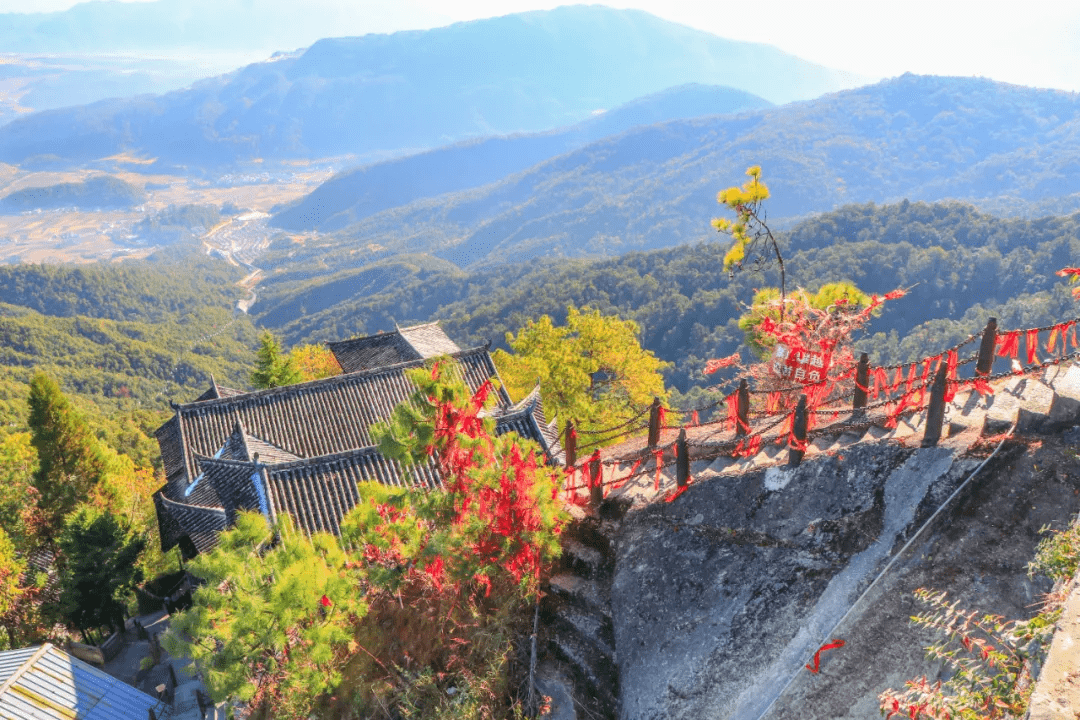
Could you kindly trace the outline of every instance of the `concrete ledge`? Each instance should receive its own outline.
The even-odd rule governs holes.
[[[1072,590],[1066,600],[1047,656],[1031,698],[1028,715],[1029,720],[1074,720],[1080,716],[1080,587],[1074,578]]]

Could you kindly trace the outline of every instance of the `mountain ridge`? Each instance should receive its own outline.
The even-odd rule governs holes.
[[[23,165],[86,163],[124,152],[158,160],[153,169],[215,167],[247,161],[355,155],[362,160],[379,159],[484,135],[539,131],[583,121],[593,113],[672,86],[695,82],[732,86],[776,102],[811,97],[859,82],[854,76],[809,63],[770,47],[728,40],[640,12],[593,6],[566,6],[548,11],[535,11],[455,24],[434,30],[320,40],[301,53],[257,63],[161,96],[108,101],[32,114],[0,127],[0,161]]]

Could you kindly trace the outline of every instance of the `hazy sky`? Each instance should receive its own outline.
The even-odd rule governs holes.
[[[995,0],[959,1],[791,0],[711,0],[613,0],[602,4],[623,8],[633,7],[725,37],[771,44],[808,60],[877,78],[898,75],[906,71],[928,74],[982,76],[1020,84],[1080,91],[1080,2],[1002,2]],[[401,0],[315,0],[315,4],[356,11],[357,23],[347,34],[427,27],[531,9],[546,9],[565,3],[536,0],[411,0],[411,11],[403,14]],[[74,4],[71,0],[0,0],[0,11],[19,12],[62,10]]]

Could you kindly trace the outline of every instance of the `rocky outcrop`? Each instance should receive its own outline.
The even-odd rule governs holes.
[[[877,718],[877,694],[912,677],[937,675],[940,669],[922,656],[931,637],[906,621],[918,609],[911,593],[922,586],[946,590],[964,606],[1013,617],[1029,616],[1046,586],[1025,573],[1044,525],[1063,527],[1080,507],[1080,461],[1059,431],[1080,421],[1080,369],[1054,370],[1045,374],[998,381],[993,397],[958,396],[949,410],[946,440],[937,448],[919,448],[921,417],[911,415],[893,429],[872,427],[818,435],[800,468],[786,469],[786,454],[768,446],[753,458],[697,461],[690,488],[671,502],[662,501],[675,482],[663,470],[658,493],[652,475],[613,492],[597,514],[581,518],[568,535],[563,569],[553,580],[545,617],[552,650],[576,680],[575,696],[595,714],[629,720],[831,718]],[[979,439],[1003,425],[1023,428],[991,461],[986,459],[998,443]],[[818,674],[805,668],[821,645],[835,638],[846,641],[844,647],[823,653]]]

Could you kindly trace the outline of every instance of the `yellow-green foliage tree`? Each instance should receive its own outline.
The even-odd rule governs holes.
[[[757,270],[762,270],[769,266],[774,258],[779,267],[780,277],[780,296],[782,300],[786,297],[786,272],[778,241],[767,224],[763,203],[770,195],[768,188],[761,180],[761,166],[752,166],[745,172],[750,179],[740,187],[731,187],[718,193],[717,202],[735,212],[735,221],[724,218],[713,219],[712,225],[719,232],[731,235],[734,241],[724,258],[724,269],[731,273],[743,268],[745,263],[751,262]],[[785,310],[781,302],[781,314]]]
[[[295,367],[300,377],[300,381],[311,381],[341,374],[342,370],[332,352],[325,345],[305,344],[292,347],[288,354],[287,361]]]
[[[516,335],[508,334],[507,341],[513,352],[495,351],[494,360],[507,390],[513,399],[523,398],[539,380],[545,412],[549,418],[557,416],[560,420],[573,420],[579,429],[598,430],[619,425],[644,412],[654,398],[668,399],[661,372],[668,365],[640,346],[638,324],[612,315],[602,315],[599,310],[569,306],[566,325],[558,326],[546,315],[527,323]]]

